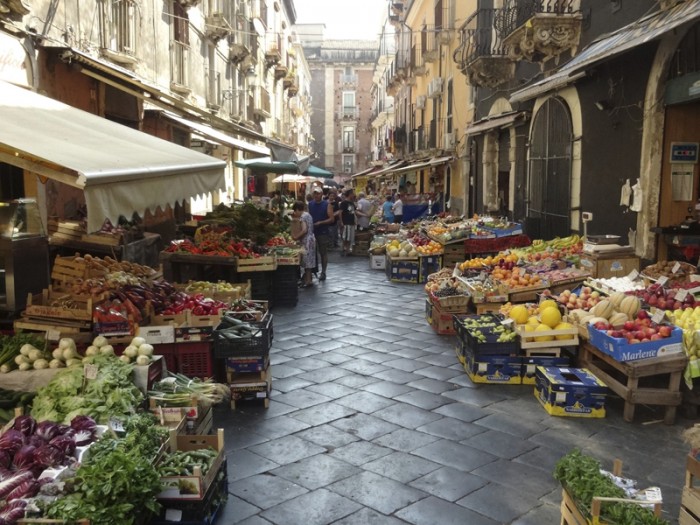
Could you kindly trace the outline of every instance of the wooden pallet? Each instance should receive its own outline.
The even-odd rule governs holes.
[[[587,368],[625,401],[623,415],[624,421],[633,422],[636,404],[657,405],[665,406],[664,423],[670,425],[674,423],[677,409],[682,400],[680,385],[687,361],[685,354],[676,354],[634,361],[620,362],[607,355],[589,343],[583,343],[580,348],[579,358],[581,366]],[[640,386],[640,380],[650,378],[654,376],[662,376],[657,378],[667,383],[667,387],[656,387]]]

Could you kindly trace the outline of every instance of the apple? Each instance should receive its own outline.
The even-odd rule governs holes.
[[[671,326],[663,325],[659,327],[658,332],[659,335],[664,338],[669,337],[672,333],[673,330]]]
[[[638,330],[638,331],[634,333],[634,337],[639,340],[643,340],[646,336],[647,335],[645,331],[643,330]]]
[[[642,320],[649,319],[649,315],[647,311],[645,310],[639,310],[639,311],[637,314],[637,319],[638,319]]]
[[[636,324],[632,321],[626,321],[623,326],[624,330],[629,331],[633,331],[637,329],[637,328]]]
[[[644,330],[645,333],[647,337],[657,334],[657,329],[653,327],[646,327]]]
[[[595,323],[594,327],[598,330],[606,331],[607,330],[611,328],[608,322],[600,321],[596,323]]]
[[[640,341],[639,339],[633,338],[629,340],[629,343],[632,344],[639,343]]]
[[[683,303],[679,302],[680,301],[675,301],[674,306],[673,304],[673,308],[674,310],[681,309],[683,307]]]
[[[657,302],[657,307],[660,309],[665,310],[667,307],[667,300],[664,298],[659,298]]]
[[[651,295],[646,303],[651,306],[655,306],[658,304],[659,298],[655,295]]]
[[[651,341],[654,341],[659,340],[663,338],[660,334],[656,333],[658,334],[653,334],[650,338]]]
[[[622,331],[620,330],[612,330],[612,332],[611,337],[618,338],[623,338],[624,336]]]

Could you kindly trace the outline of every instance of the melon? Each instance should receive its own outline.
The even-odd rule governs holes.
[[[569,330],[575,328],[571,324],[566,322],[562,322],[557,325],[554,329],[557,330]],[[556,335],[555,338],[558,340],[563,340],[572,339],[576,336],[573,334],[564,334],[560,335]]]
[[[400,258],[401,257],[406,257],[408,256],[408,252],[404,249],[401,249],[398,254]]]
[[[615,328],[618,328],[624,325],[624,323],[628,321],[629,317],[624,313],[620,312],[616,312],[609,318],[608,322]]]
[[[389,250],[389,255],[392,257],[398,257],[400,254],[400,250],[399,250],[395,248]]]
[[[523,305],[515,305],[510,311],[508,315],[516,324],[523,324],[527,323],[528,319],[528,312],[527,308]]]
[[[630,318],[635,317],[641,307],[641,303],[638,297],[629,295],[623,299],[618,308],[619,311],[626,314]]]
[[[589,313],[587,315],[581,316],[578,320],[579,324],[588,324],[589,320],[593,319],[595,316]]]
[[[627,295],[623,292],[615,292],[609,296],[607,300],[609,300],[617,310],[620,305],[620,304],[626,296]]]
[[[608,319],[604,317],[598,316],[594,316],[585,321],[590,325],[594,325],[599,322],[608,323]]]
[[[560,323],[562,319],[561,313],[557,307],[548,307],[540,311],[540,319],[543,324],[547,326],[551,329]]]
[[[554,340],[554,336],[550,335],[540,336],[534,338],[534,341],[539,342],[545,342]],[[547,332],[551,331],[551,328],[545,324],[541,324],[534,328],[534,332]]]
[[[554,300],[550,299],[546,299],[539,303],[539,310],[541,311],[549,307],[553,307],[557,308],[557,304]]]
[[[603,317],[607,321],[614,312],[614,307],[612,303],[608,300],[603,300],[590,309],[590,313],[597,317]]]
[[[418,256],[418,252],[414,249],[412,249],[408,252],[408,256],[411,257],[416,257]]]

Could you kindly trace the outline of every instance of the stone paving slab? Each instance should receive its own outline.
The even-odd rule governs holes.
[[[660,413],[652,407],[639,407],[634,424],[622,421],[622,401],[612,398],[607,402],[608,416],[603,419],[549,417],[536,399],[531,386],[472,384],[454,354],[455,337],[437,335],[425,322],[423,286],[388,282],[383,273],[369,270],[365,257],[342,258],[332,251],[327,281],[299,291],[298,307],[275,309],[275,338],[271,350],[273,396],[267,409],[256,403],[240,402],[234,412],[223,406],[215,409],[215,425],[225,429],[230,497],[216,523],[252,525],[453,525],[558,525],[561,488],[551,475],[557,459],[577,446],[609,468],[616,457],[624,460],[623,472],[639,480],[641,486],[660,485],[664,495],[664,518],[676,524],[688,448],[679,434],[694,422],[680,418],[674,426],[659,424]]]

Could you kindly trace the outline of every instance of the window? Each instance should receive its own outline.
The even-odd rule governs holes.
[[[346,152],[350,151],[355,152],[355,128],[351,126],[343,126],[343,141],[342,143],[343,151]]]
[[[342,168],[344,173],[352,173],[354,170],[354,155],[342,155]]]
[[[356,114],[356,110],[355,91],[351,92],[343,92],[342,97],[342,113],[344,117],[347,116],[354,117]]]
[[[453,129],[453,121],[452,117],[453,109],[453,80],[449,78],[447,86],[446,114],[446,133],[452,133]]]
[[[207,76],[207,102],[210,108],[218,109],[221,105],[221,73],[217,70],[216,57],[216,45],[212,43],[208,43],[208,67],[206,72]]]
[[[133,57],[136,51],[136,45],[137,25],[136,21],[137,11],[137,4],[132,0],[103,0],[100,4],[100,14],[102,26],[102,47],[113,59],[115,54]]]
[[[171,88],[180,91],[188,90],[189,80],[190,59],[189,32],[189,21],[187,11],[178,1],[173,1],[173,8],[172,39],[171,46]]]

